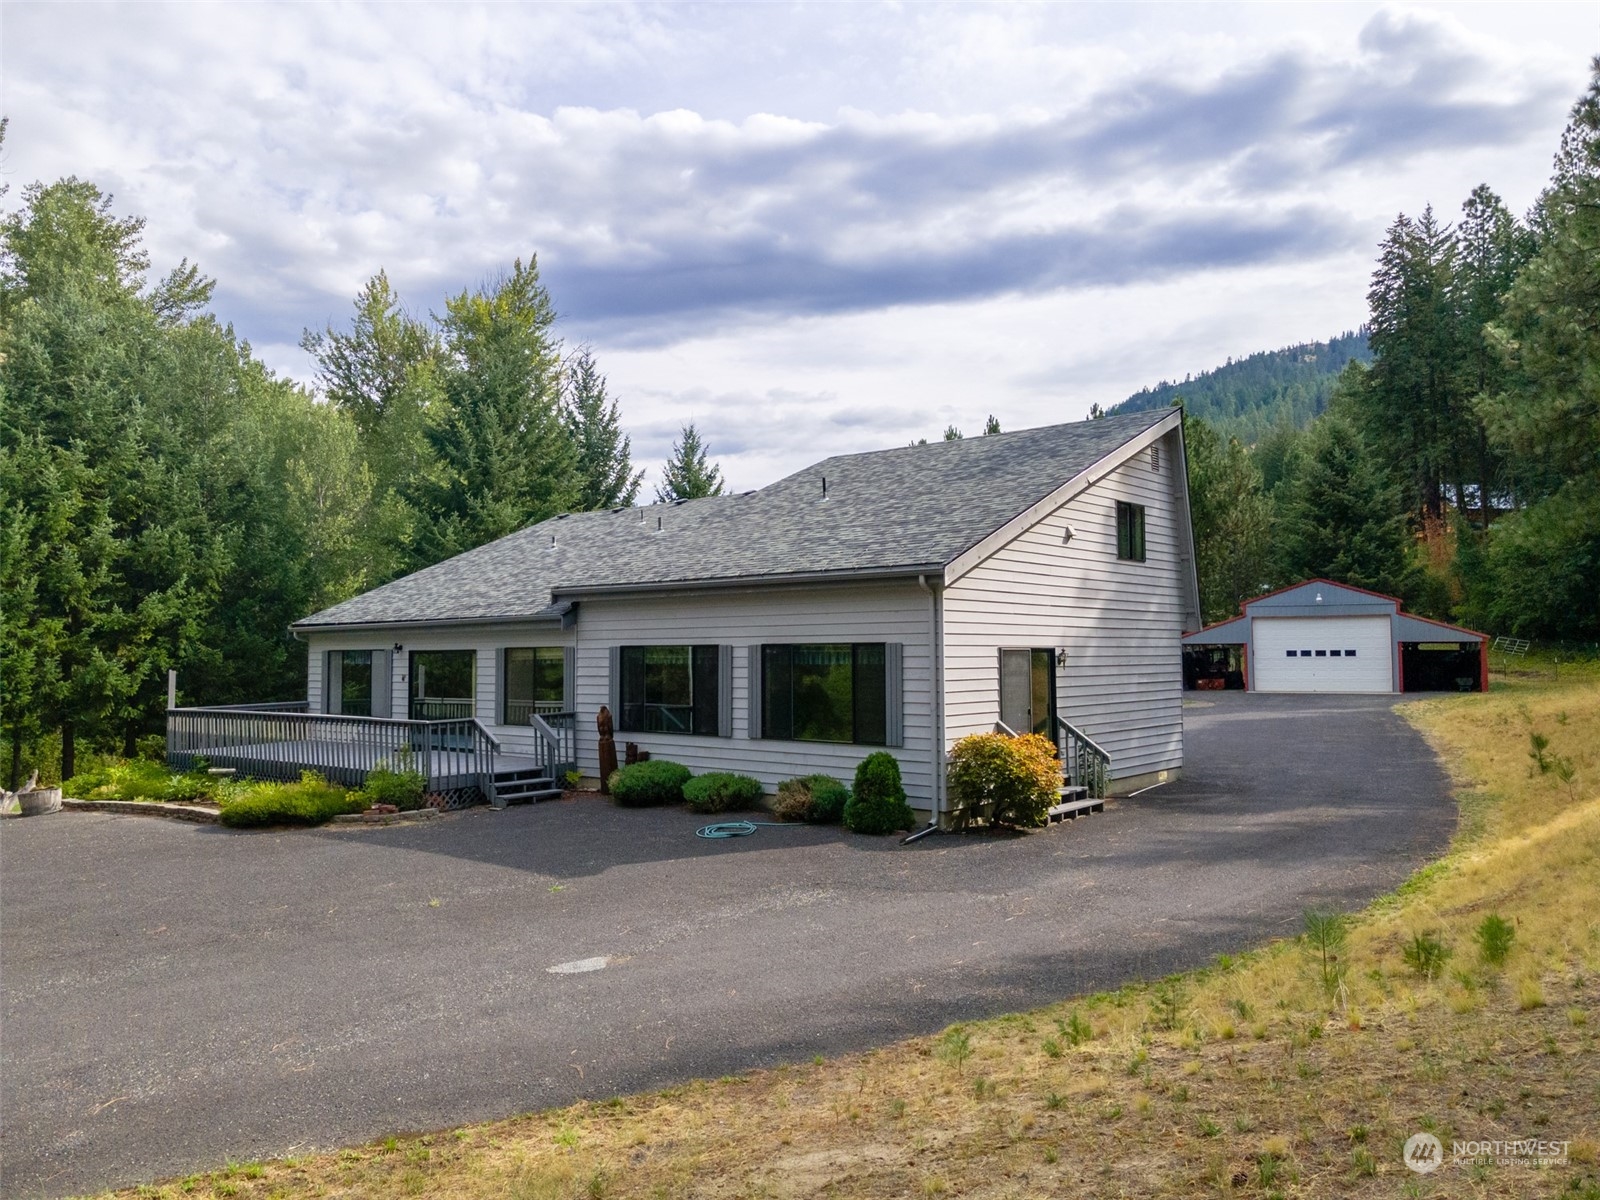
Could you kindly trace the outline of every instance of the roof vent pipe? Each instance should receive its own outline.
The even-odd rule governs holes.
[[[822,500],[825,501],[828,499],[827,484],[827,480],[825,475],[821,476]]]
[[[660,516],[658,516],[658,526],[657,531],[658,533],[663,532],[663,518]]]

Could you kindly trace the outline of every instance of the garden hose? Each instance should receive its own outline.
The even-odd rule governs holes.
[[[755,833],[758,827],[776,827],[801,828],[799,824],[784,822],[756,822],[745,820],[712,824],[697,829],[696,836],[708,840],[716,840],[749,836]]]

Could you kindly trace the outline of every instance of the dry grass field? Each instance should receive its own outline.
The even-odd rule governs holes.
[[[167,1197],[701,1197],[1108,1196],[1387,1197],[1556,1196],[1600,1200],[1600,678],[1568,671],[1557,681],[1499,684],[1491,694],[1410,702],[1403,710],[1439,750],[1456,778],[1463,820],[1450,854],[1346,924],[1264,947],[1184,976],[964,1026],[855,1056],[770,1070],[291,1160],[249,1164],[116,1194]],[[1452,1141],[1529,1139],[1567,1142],[1565,1162],[1549,1165],[1452,1159]],[[1425,1130],[1442,1140],[1445,1165],[1427,1175],[1402,1163],[1401,1143]],[[1503,962],[1485,951],[1479,929],[1495,914],[1513,931]]]

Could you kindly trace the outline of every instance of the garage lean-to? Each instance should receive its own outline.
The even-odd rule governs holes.
[[[1268,692],[1321,692],[1376,693],[1429,690],[1483,690],[1486,686],[1486,635],[1401,612],[1398,599],[1325,579],[1315,579],[1245,602],[1240,616],[1184,637],[1186,684],[1191,687],[1239,687]]]

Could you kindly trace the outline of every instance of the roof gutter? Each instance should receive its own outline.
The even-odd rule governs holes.
[[[569,599],[646,593],[744,589],[788,584],[801,585],[863,581],[930,578],[942,579],[944,563],[930,563],[916,565],[852,570],[792,573],[619,584],[584,585],[552,588],[552,598]]]
[[[473,626],[530,623],[545,624],[560,624],[562,614],[538,615],[519,615],[360,622],[294,623],[289,626],[290,631],[297,639],[303,634],[348,631],[380,631],[469,625]]]

